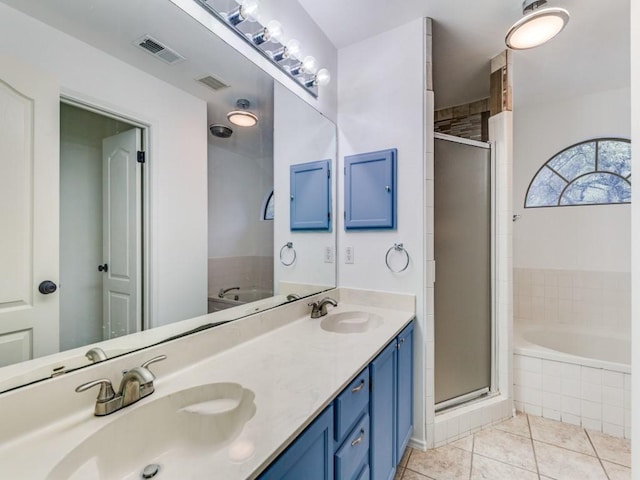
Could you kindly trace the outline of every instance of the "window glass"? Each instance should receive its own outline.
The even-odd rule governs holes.
[[[269,195],[269,197],[266,202],[263,214],[263,219],[266,220],[273,220],[274,218],[274,198],[273,191],[271,191]]]
[[[527,195],[526,206],[531,207],[557,205],[561,193],[568,183],[551,170],[546,166],[541,169],[532,182]]]
[[[629,203],[631,200],[631,188],[629,183],[624,179],[618,176],[608,173],[600,172],[586,175],[571,183],[561,197],[561,205],[607,204],[612,203]]]
[[[531,181],[525,200],[525,208],[557,206],[630,203],[631,199],[631,146],[629,140],[617,139],[598,139],[583,142],[572,146],[560,152],[547,161]]]
[[[614,141],[600,141],[598,147],[598,170],[606,171],[616,173],[624,177],[628,177],[631,173],[631,144],[626,142]]]
[[[596,152],[596,146],[595,142],[590,142],[577,145],[569,148],[553,157],[547,164],[549,166],[568,181],[572,181],[579,176],[595,170]]]

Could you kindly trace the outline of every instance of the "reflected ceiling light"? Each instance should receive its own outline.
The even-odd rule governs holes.
[[[568,23],[570,16],[567,10],[560,8],[539,8],[547,3],[547,0],[525,0],[523,4],[523,13],[525,16],[515,23],[509,30],[506,35],[505,42],[508,48],[516,50],[521,50],[533,48],[541,45],[552,39],[562,31]]]
[[[260,12],[259,14],[260,9],[258,0],[235,0],[240,5],[236,9],[227,15],[227,20],[231,25],[236,26],[246,20],[253,22],[257,21],[259,18]]]
[[[258,121],[258,117],[252,113],[247,110],[250,106],[249,100],[245,99],[238,99],[236,103],[237,110],[230,111],[227,115],[228,120],[232,123],[238,126],[247,127],[251,127],[256,125]]]

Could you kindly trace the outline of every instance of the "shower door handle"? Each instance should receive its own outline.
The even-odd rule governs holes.
[[[103,272],[108,272],[108,266],[105,262],[105,264],[101,265],[98,266],[98,271]]]

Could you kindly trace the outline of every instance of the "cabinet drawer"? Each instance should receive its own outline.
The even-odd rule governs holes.
[[[335,440],[340,443],[343,438],[351,429],[362,413],[369,403],[369,369],[367,367],[350,383],[336,399],[335,404]]]
[[[362,467],[367,462],[369,451],[369,436],[370,438],[369,418],[368,414],[365,414],[346,438],[344,442],[335,455],[335,476],[336,480],[349,480],[355,477]]]

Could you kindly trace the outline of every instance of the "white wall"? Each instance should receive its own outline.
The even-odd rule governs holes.
[[[57,78],[64,94],[150,125],[149,161],[151,206],[150,221],[150,266],[151,270],[150,287],[153,292],[151,310],[152,325],[160,325],[206,313],[207,201],[206,169],[207,153],[206,106],[204,102],[134,68],[92,47],[1,4],[0,9],[0,54],[15,56]]]
[[[338,72],[336,48],[296,0],[261,0],[261,10],[264,23],[274,18],[281,22],[285,31],[284,41],[290,38],[297,38],[301,43],[304,55],[313,55],[318,61],[320,66],[329,69],[333,79],[329,85],[320,88],[319,94],[317,99],[304,90],[296,81],[292,79],[239,37],[227,27],[213,17],[194,1],[190,0],[170,0],[217,35],[223,40],[257,65],[292,92],[311,105],[335,122],[337,114],[337,82]]]
[[[626,88],[542,104],[514,105],[514,211],[522,216],[514,225],[514,268],[628,272],[630,268],[630,205],[618,205],[529,209],[523,208],[527,188],[539,168],[556,153],[573,144],[596,137],[617,137],[630,138],[630,90]]]
[[[632,279],[636,279],[632,283],[632,345],[636,347],[632,349],[632,371],[640,372],[640,318],[640,267],[640,208],[632,208]],[[631,25],[631,83],[632,143],[640,146],[640,3],[631,1],[631,13],[630,17]],[[632,437],[636,439],[640,438],[640,415],[637,410],[638,400],[640,396],[640,382],[636,381],[632,386],[632,405],[636,406],[632,418]],[[634,479],[640,479],[640,443],[635,440],[632,444],[632,470]],[[640,189],[636,188],[632,190],[632,201],[636,206],[640,204]],[[633,178],[640,173],[638,162],[634,153],[632,165]]]
[[[324,250],[330,247],[335,258],[336,206],[335,178],[336,174],[336,126],[308,105],[302,102],[282,85],[275,83],[274,89],[274,166],[276,174],[274,180],[275,215],[274,226],[274,288],[278,294],[280,282],[299,283],[330,287],[336,285],[335,259],[330,262],[324,262]],[[290,231],[290,165],[311,162],[320,160],[330,160],[332,176],[331,181],[331,201],[333,214],[330,231]],[[280,261],[280,249],[288,242],[292,242],[296,253],[296,261],[290,266],[284,266]],[[289,252],[284,252],[285,262],[290,263]]]
[[[209,214],[208,257],[253,256],[269,256],[273,254],[273,221],[261,221],[261,208],[265,195],[273,189],[273,159],[271,150],[260,158],[249,158],[209,142],[208,152],[208,196]]]
[[[343,208],[344,176],[339,174],[338,255],[338,286],[411,293],[417,296],[417,313],[415,374],[414,442],[426,446],[425,415],[425,351],[433,350],[433,340],[425,338],[425,250],[427,245],[424,214],[425,210],[426,188],[425,152],[433,152],[433,140],[426,141],[425,109],[432,122],[433,112],[433,94],[425,91],[425,48],[427,32],[424,19],[417,19],[407,24],[340,50],[338,56],[339,77],[338,82],[339,170],[343,169],[345,156],[391,148],[398,148],[397,171],[397,230],[345,232],[342,212]],[[408,269],[400,274],[390,273],[385,264],[385,253],[395,243],[403,243],[412,258]],[[348,245],[354,248],[354,264],[344,264],[344,250]]]

